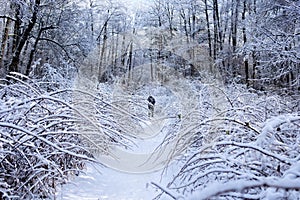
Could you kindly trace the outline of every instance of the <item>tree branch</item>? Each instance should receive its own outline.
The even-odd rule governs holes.
[[[74,63],[75,61],[69,54],[69,52],[64,48],[69,45],[62,45],[56,41],[52,40],[53,39],[44,38],[40,38],[40,40],[47,41],[53,43],[58,46],[64,51],[68,58],[72,60]]]
[[[0,15],[0,18],[9,19],[13,21],[17,21],[17,20],[11,17],[3,15]]]

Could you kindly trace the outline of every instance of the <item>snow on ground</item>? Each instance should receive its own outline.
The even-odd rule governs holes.
[[[128,149],[121,147],[112,147],[109,152],[114,156],[101,155],[97,156],[98,160],[104,165],[117,170],[125,172],[136,173],[141,173],[155,171],[159,169],[163,168],[168,160],[169,155],[172,150],[172,146],[169,145],[159,149],[157,152],[156,149],[162,142],[164,137],[161,137],[162,134],[158,134],[162,129],[164,125],[164,119],[158,122],[155,119],[153,124],[146,127],[143,132],[146,136],[153,135],[154,139],[149,138],[151,146],[144,144],[148,142],[142,142],[139,139],[134,142],[137,146],[133,149]],[[145,150],[149,151],[152,145],[152,148],[150,152],[144,153],[140,153],[145,151]],[[146,138],[145,141],[149,141]]]
[[[86,199],[90,200],[95,199],[110,199],[127,200],[131,199],[136,200],[141,199],[143,200],[152,199],[161,192],[150,183],[154,182],[162,185],[166,185],[171,180],[178,170],[178,165],[174,164],[165,169],[165,165],[168,161],[172,146],[167,146],[160,151],[154,152],[168,134],[176,134],[180,125],[175,117],[179,108],[176,96],[166,88],[159,86],[149,88],[145,87],[135,93],[138,98],[142,97],[146,99],[149,94],[153,95],[156,98],[157,104],[154,118],[147,118],[138,124],[142,128],[142,133],[132,133],[137,136],[134,140],[135,145],[131,145],[130,148],[118,147],[114,147],[110,150],[115,158],[109,157],[104,155],[98,156],[98,159],[104,166],[92,164],[87,165],[86,173],[81,174],[69,183],[61,186],[58,190],[56,199]]]
[[[176,165],[164,170],[164,166],[166,159],[162,154],[160,158],[153,158],[151,161],[151,154],[160,143],[161,143],[164,136],[161,131],[166,123],[163,120],[159,123],[155,122],[158,120],[151,120],[145,126],[145,130],[144,134],[148,136],[144,141],[142,139],[138,139],[137,146],[132,149],[121,149],[121,147],[112,150],[114,154],[118,157],[118,160],[105,156],[99,156],[99,160],[108,167],[104,167],[88,164],[86,173],[80,175],[70,182],[69,184],[61,186],[56,199],[86,199],[90,200],[95,199],[110,199],[127,200],[131,199],[136,200],[141,199],[145,200],[154,198],[159,192],[152,186],[151,182],[166,184],[175,173]],[[163,176],[164,183],[161,183],[161,176]]]
[[[70,184],[64,185],[59,188],[59,194],[55,197],[60,200],[73,200],[77,199],[84,200],[103,200],[107,199],[112,200],[144,200],[153,199],[159,192],[151,185],[151,181],[152,182],[160,183],[161,175],[165,177],[172,177],[174,173],[175,169],[168,169],[167,173],[162,175],[162,170],[150,173],[138,174],[130,173],[126,173],[118,171],[108,168],[88,164],[86,174],[82,174],[75,178]],[[163,184],[167,183],[166,182],[165,178]]]
[[[182,127],[189,128],[191,123],[199,124],[198,118],[185,120],[185,117],[189,115],[191,108],[198,109],[197,104],[189,104],[197,99],[201,100],[201,96],[195,98],[190,95],[186,96],[180,95],[187,91],[188,83],[186,87],[176,88],[167,88],[160,86],[145,87],[133,94],[118,92],[115,97],[130,96],[130,101],[136,102],[132,105],[146,104],[147,96],[151,94],[157,99],[157,104],[154,118],[147,118],[147,111],[140,106],[133,110],[138,119],[143,119],[132,126],[132,135],[135,135],[134,144],[128,148],[118,146],[110,149],[116,159],[106,156],[99,156],[99,161],[107,167],[96,166],[88,164],[86,174],[81,174],[68,184],[61,186],[58,192],[57,199],[103,199],[146,200],[155,198],[161,191],[151,183],[157,184],[166,190],[166,186],[178,173],[182,163],[173,161],[171,166],[164,172],[164,164],[168,161],[171,150],[177,149],[182,144],[176,143],[173,139],[186,133]],[[186,199],[204,199],[216,196],[221,192],[231,191],[238,194],[244,188],[264,185],[272,187],[293,188],[299,184],[298,176],[293,176],[299,174],[299,162],[295,163],[295,168],[280,179],[273,175],[266,179],[252,174],[248,171],[244,172],[239,168],[240,163],[255,162],[265,163],[266,157],[257,158],[259,152],[268,155],[272,155],[283,163],[291,163],[293,159],[271,153],[258,147],[257,143],[239,142],[239,139],[231,141],[233,137],[245,137],[241,135],[233,136],[236,132],[227,133],[225,128],[224,141],[217,141],[212,144],[207,142],[205,147],[196,150],[195,154],[191,154],[193,159],[188,159],[186,172],[176,178],[172,186],[178,187],[182,184],[187,184],[184,195]],[[230,106],[219,88],[208,85],[203,85],[202,105],[208,104],[217,110],[223,111]],[[267,138],[269,140],[268,134],[283,129],[282,124],[289,123],[294,120],[299,120],[299,115],[282,115],[267,120],[258,139],[258,145]],[[219,165],[221,155],[215,156],[215,150],[206,152],[207,156],[202,157],[201,153],[210,148],[215,148],[217,143],[218,151],[234,153],[231,148],[244,147],[255,151],[252,157],[242,151],[237,151],[239,156],[225,155],[225,165]],[[275,191],[268,189],[260,194],[268,199],[286,196],[281,190]],[[230,181],[220,182],[216,181],[213,173],[211,182],[209,177],[204,175],[214,171],[214,167],[217,167],[217,173],[220,169],[226,172],[218,174],[220,178],[224,177]],[[248,135],[250,126],[237,123],[235,129]],[[154,152],[157,146],[161,144],[165,137],[171,138],[163,148],[159,148],[160,152]],[[233,177],[228,177],[227,171],[237,173],[241,179],[232,181]],[[180,190],[170,189],[175,197],[183,194]],[[210,128],[214,134],[214,127],[218,128],[219,121],[211,123]],[[213,167],[203,170],[202,161],[209,163]],[[205,138],[210,142],[220,135],[213,134]],[[252,182],[246,177],[259,177],[257,181]],[[184,117],[180,121],[176,116],[182,113]],[[198,191],[194,191],[194,182],[198,184]],[[245,194],[241,196],[252,198],[252,194]],[[170,196],[163,196],[159,199],[170,199]],[[292,195],[296,197],[299,193],[295,191]],[[195,180],[202,175],[204,179]],[[203,107],[203,112],[210,111]],[[291,134],[287,134],[288,142]],[[194,161],[200,164],[194,166]],[[296,150],[299,144],[295,143]],[[253,115],[257,121],[257,115]],[[203,184],[207,187],[199,187]],[[194,91],[190,90],[189,95]],[[172,134],[177,137],[170,137]],[[211,157],[211,161],[206,159]],[[184,183],[184,179],[189,183]]]

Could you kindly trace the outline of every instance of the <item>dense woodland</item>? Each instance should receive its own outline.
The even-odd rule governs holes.
[[[150,80],[158,79],[162,82],[168,80],[167,70],[154,69],[156,65],[163,65],[175,69],[190,81],[218,80],[222,87],[231,89],[229,93],[220,88],[226,97],[230,108],[225,111],[216,105],[213,119],[200,115],[201,123],[193,121],[191,116],[184,130],[194,134],[190,159],[185,157],[186,164],[171,183],[164,187],[182,194],[191,193],[205,183],[209,182],[200,178],[205,177],[221,182],[226,178],[231,181],[227,189],[205,194],[209,198],[229,193],[231,198],[243,198],[233,186],[233,180],[252,180],[243,188],[248,198],[259,198],[265,188],[285,189],[287,197],[294,198],[300,188],[299,180],[292,186],[279,181],[273,184],[269,179],[264,181],[260,177],[276,176],[280,178],[285,171],[292,170],[295,164],[299,167],[299,131],[300,53],[300,0],[153,0],[138,9],[127,8],[123,3],[116,0],[0,0],[0,97],[0,198],[23,198],[44,197],[54,195],[56,184],[65,183],[70,175],[78,174],[84,167],[84,161],[97,162],[86,147],[91,145],[96,149],[105,152],[107,148],[81,137],[80,128],[90,121],[88,115],[84,115],[74,102],[72,88],[78,74],[84,74],[99,85],[105,83],[112,84],[117,78],[126,74],[124,82],[135,81],[134,69],[141,65],[150,64],[152,69],[148,75]],[[101,125],[89,124],[100,130],[104,129],[103,137],[113,143],[126,144],[125,139],[118,135],[122,127],[113,119],[106,119]],[[91,91],[77,87],[79,95],[89,95],[86,101],[92,99],[97,103],[98,120],[105,119],[106,109],[118,109],[103,100],[102,94],[85,94]],[[208,131],[223,133],[215,145],[203,147],[200,152],[206,152],[206,157],[200,157],[195,151],[196,147],[202,146],[205,140],[203,132]],[[263,170],[258,168],[258,164],[246,159],[249,154],[264,157],[257,163],[274,162],[277,166],[264,166]],[[198,88],[208,96],[217,90],[207,90],[197,82]],[[216,153],[223,152],[228,159],[222,163]],[[282,134],[269,136],[270,126]],[[270,137],[278,149],[264,144]],[[213,131],[206,127],[214,124],[221,120]],[[245,159],[243,165],[235,165],[238,159]],[[268,127],[260,126],[265,122],[271,123]],[[203,175],[197,173],[195,169],[202,169]],[[238,133],[240,139],[234,138],[233,133]],[[198,174],[195,180],[190,174]],[[162,188],[163,193],[173,196]],[[192,125],[194,131],[188,131]],[[223,113],[217,116],[215,112]]]
[[[230,1],[188,0],[179,1],[163,0],[154,0],[149,7],[133,12],[128,10],[120,3],[113,1],[96,1],[90,0],[85,3],[81,1],[37,1],[1,1],[1,78],[12,72],[18,72],[27,76],[43,77],[52,68],[65,75],[62,71],[73,71],[79,68],[82,61],[96,45],[101,46],[102,52],[100,56],[105,57],[100,59],[123,60],[124,67],[130,69],[132,63],[124,63],[124,60],[132,60],[132,47],[128,46],[121,47],[122,43],[122,34],[129,33],[134,35],[136,31],[148,27],[156,27],[162,31],[158,47],[160,51],[164,50],[165,42],[163,37],[172,37],[179,34],[186,37],[186,43],[195,42],[207,48],[208,54],[212,64],[218,69],[225,83],[232,82],[238,82],[257,89],[274,88],[294,91],[299,90],[299,1],[282,1],[234,0]],[[114,45],[110,45],[107,41],[112,38],[116,40]],[[117,48],[122,48],[120,54],[115,53]]]

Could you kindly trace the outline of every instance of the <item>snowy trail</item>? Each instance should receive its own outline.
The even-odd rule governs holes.
[[[131,150],[127,150],[123,148],[118,147],[114,147],[110,152],[114,157],[102,155],[97,157],[100,162],[104,165],[110,168],[124,172],[135,173],[146,173],[156,171],[161,169],[165,167],[166,162],[171,151],[171,147],[168,148],[166,147],[154,152],[155,148],[161,143],[163,139],[160,133],[165,124],[165,120],[153,120],[144,127],[143,135],[142,133],[141,138],[145,137],[149,139],[145,139],[141,142],[136,141],[137,145],[138,145],[135,149]],[[152,145],[152,151],[145,153],[139,153],[139,148],[143,149],[147,148],[140,143],[147,144],[149,140],[153,140],[150,144]]]
[[[112,200],[116,199],[120,200],[122,199],[127,200],[131,199],[136,200],[144,200],[153,199],[155,196],[157,191],[152,187],[150,185],[153,181],[157,183],[161,181],[161,175],[164,168],[170,152],[172,151],[172,145],[168,145],[153,154],[153,152],[158,145],[162,142],[164,135],[160,133],[168,118],[160,118],[158,119],[153,119],[144,126],[144,131],[141,135],[143,142],[137,142],[138,146],[134,149],[117,148],[111,149],[111,152],[117,159],[107,156],[98,156],[99,161],[106,167],[94,166],[88,163],[86,174],[82,174],[75,178],[72,183],[61,186],[56,197],[58,199],[81,199],[85,200],[100,199],[107,199]],[[164,177],[171,177],[174,173],[171,166],[165,173],[171,173],[169,174],[164,174]],[[146,148],[151,151],[147,153],[135,153]],[[150,143],[150,147],[147,147],[142,143]]]
[[[159,107],[155,118],[137,122],[134,126],[142,128],[132,129],[131,135],[136,136],[132,139],[135,145],[129,148],[115,146],[108,150],[113,156],[99,155],[96,157],[104,167],[88,165],[86,174],[82,174],[74,179],[71,184],[63,185],[57,195],[57,199],[122,199],[127,200],[131,199],[135,200],[140,199],[153,199],[159,192],[152,187],[151,182],[158,183],[165,186],[174,176],[178,171],[176,163],[169,165],[167,169],[168,174],[164,174],[161,178],[164,167],[188,145],[190,136],[186,135],[190,131],[189,125],[191,122],[187,116],[186,120],[185,117],[198,108],[196,99],[194,92],[187,83],[183,81],[178,88],[178,82],[170,84],[171,92],[165,90],[161,87],[155,88],[151,88],[157,99]],[[213,87],[209,87],[212,92],[212,105],[222,110],[228,106],[222,95],[217,98],[218,91]],[[173,125],[177,123],[175,119],[178,112],[184,117],[180,123],[179,130],[174,129]],[[174,132],[174,137],[158,148],[164,140],[165,136],[171,132]],[[123,94],[117,90],[116,94]],[[168,132],[163,130],[168,128]],[[188,93],[184,95],[181,94]]]
[[[115,147],[109,151],[114,157],[102,155],[97,157],[100,162],[104,165],[110,168],[124,172],[137,173],[145,173],[154,171],[162,169],[165,165],[165,159],[168,153],[167,151],[162,152],[162,155],[151,154],[153,152],[145,153],[136,153],[139,147],[138,145],[137,150],[133,151],[118,147]],[[154,127],[149,126],[145,127],[143,135],[149,136],[158,134],[163,127],[165,123],[160,123],[157,125],[151,125]],[[158,144],[162,141],[157,141]]]
[[[88,165],[86,173],[76,177],[72,184],[63,185],[60,189],[59,193],[56,197],[56,199],[61,200],[117,200],[151,200],[157,195],[159,191],[155,191],[157,190],[151,186],[151,182],[155,182],[157,183],[161,182],[161,171],[154,172],[150,173],[139,174],[125,173],[108,168],[99,167],[99,166]],[[170,169],[162,176],[167,177],[171,176],[174,172]]]

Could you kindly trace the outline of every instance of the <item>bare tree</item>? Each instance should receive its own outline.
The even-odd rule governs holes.
[[[20,35],[18,36],[21,36],[19,41],[17,42],[16,43],[16,47],[12,57],[12,59],[9,66],[9,71],[13,72],[17,72],[19,71],[18,67],[20,59],[21,52],[24,47],[25,44],[30,36],[31,32],[35,25],[37,21],[38,14],[40,5],[40,0],[35,0],[32,6],[33,8],[32,16],[31,17],[28,21],[28,23],[24,30],[24,32]],[[17,13],[19,13],[21,8],[19,7],[22,5],[17,5],[16,12]]]
[[[207,29],[207,36],[208,40],[209,52],[210,57],[212,57],[212,41],[210,24],[209,11],[208,1],[206,0],[204,0],[205,12],[206,25]]]

